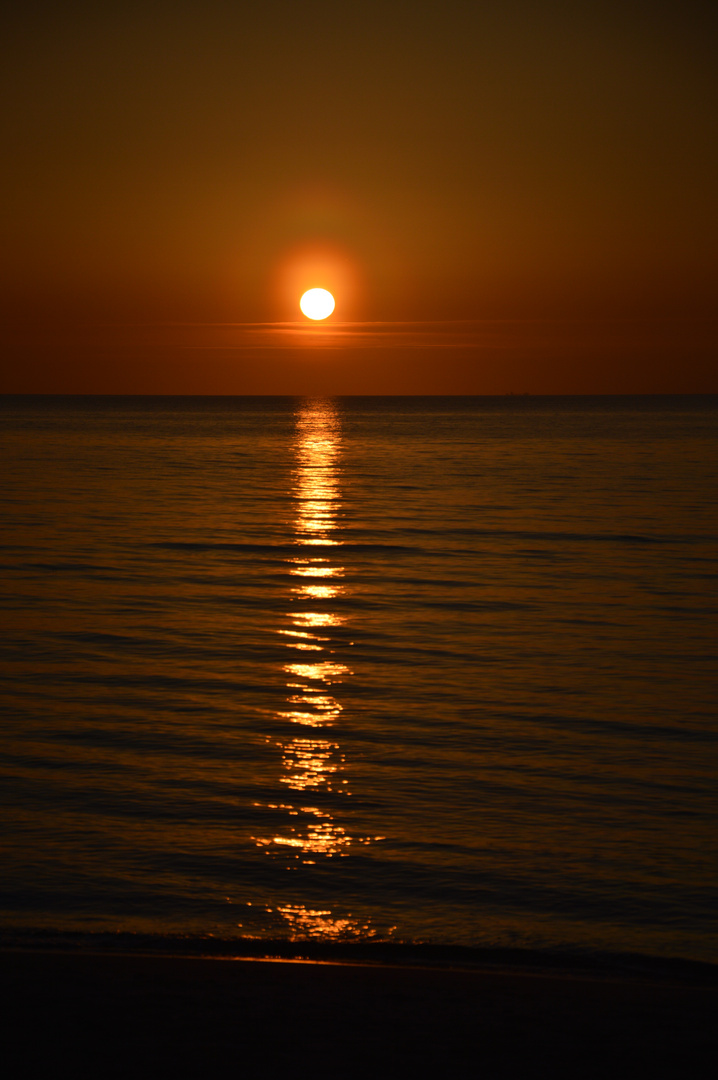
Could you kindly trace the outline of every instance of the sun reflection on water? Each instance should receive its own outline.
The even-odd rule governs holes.
[[[277,909],[288,925],[290,939],[322,938],[327,939],[365,938],[375,936],[375,931],[369,925],[351,917],[341,918],[333,918],[330,910],[308,908],[304,905],[284,905]]]
[[[324,560],[314,560],[312,564],[306,560],[296,560],[295,565],[289,572],[297,576],[312,577],[330,577],[339,575],[343,573],[344,568],[331,566],[317,565],[319,563],[324,563]]]
[[[292,493],[295,507],[293,524],[294,538],[300,549],[289,561],[289,575],[305,580],[288,590],[298,609],[286,611],[286,624],[277,629],[281,642],[287,649],[325,655],[312,661],[289,660],[282,666],[287,690],[286,707],[276,712],[279,721],[314,730],[314,735],[280,737],[274,742],[280,754],[281,770],[279,781],[287,792],[308,793],[321,800],[321,806],[280,802],[267,808],[285,813],[286,825],[254,841],[276,857],[311,865],[322,859],[344,856],[351,845],[370,841],[352,836],[334,817],[336,796],[350,796],[345,757],[338,739],[321,737],[320,730],[335,727],[344,710],[334,691],[352,673],[348,665],[332,657],[339,642],[331,635],[347,624],[348,616],[325,607],[326,602],[346,594],[345,568],[337,558],[328,558],[327,548],[341,549],[340,433],[337,415],[331,403],[310,403],[297,414],[296,463]],[[334,920],[329,911],[313,911],[298,904],[280,909],[290,923],[292,935],[331,937],[348,933],[351,920]],[[322,604],[319,610],[300,605],[303,599]],[[323,554],[311,554],[306,548],[323,549]]]
[[[316,664],[302,663],[296,663],[284,665],[285,672],[307,679],[324,682],[329,685],[336,682],[340,683],[344,680],[340,677],[351,673],[349,668],[343,664],[324,661]],[[311,691],[311,687],[306,688]]]
[[[297,612],[287,614],[294,621],[295,625],[304,625],[314,627],[339,626],[346,622],[346,617],[329,612]]]
[[[308,585],[292,591],[299,595],[314,599],[329,599],[334,597],[340,595],[343,590],[334,586],[320,586]]]

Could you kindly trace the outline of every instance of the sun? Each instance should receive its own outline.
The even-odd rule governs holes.
[[[335,307],[335,301],[333,296],[328,290],[321,288],[312,288],[304,293],[300,300],[300,308],[304,315],[315,321],[319,321],[327,318],[333,311]]]

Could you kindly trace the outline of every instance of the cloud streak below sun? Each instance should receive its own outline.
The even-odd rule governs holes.
[[[296,322],[241,324],[190,324],[181,329],[206,340],[183,344],[181,348],[198,349],[272,349],[359,348],[363,349],[400,348],[477,348],[489,342],[493,343],[501,336],[500,323],[465,321],[399,322],[378,321],[357,323],[346,322],[319,326]],[[211,339],[218,337],[227,339],[220,342]]]
[[[338,350],[438,350],[527,349],[538,351],[571,347],[581,349],[599,341],[602,345],[649,349],[670,344],[691,346],[713,338],[715,327],[713,320],[664,319],[514,319],[340,323],[319,326],[295,322],[227,324],[174,324],[161,327],[166,340],[185,350]],[[144,328],[137,327],[140,338]],[[158,327],[148,331],[158,333]]]

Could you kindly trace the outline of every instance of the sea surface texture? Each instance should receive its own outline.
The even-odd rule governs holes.
[[[0,411],[2,462],[2,924],[10,934],[36,930],[273,939],[374,940],[628,953],[718,961],[716,843],[716,633],[718,402],[713,398],[6,398]]]

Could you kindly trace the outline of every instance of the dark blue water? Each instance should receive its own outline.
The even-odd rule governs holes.
[[[3,925],[11,937],[35,930],[233,938],[427,941],[439,944],[626,952],[716,960],[716,630],[718,401],[711,398],[505,398],[232,399],[8,398],[2,402],[2,677]]]

